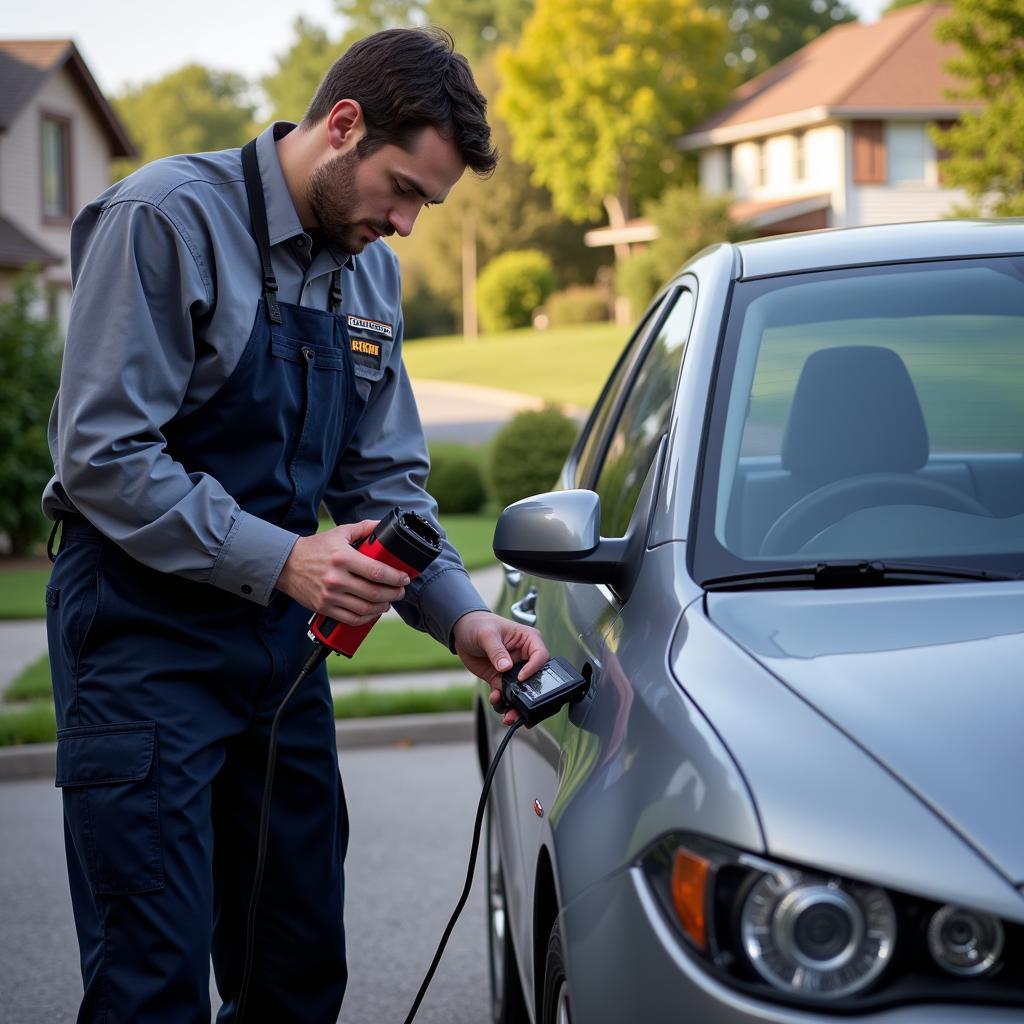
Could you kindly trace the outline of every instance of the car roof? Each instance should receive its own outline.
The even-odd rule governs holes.
[[[949,220],[834,229],[763,238],[735,244],[737,277],[744,279],[846,266],[990,255],[1024,254],[1024,218],[981,221]]]

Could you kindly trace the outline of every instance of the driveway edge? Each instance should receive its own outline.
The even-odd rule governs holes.
[[[473,713],[468,711],[341,720],[336,723],[336,739],[339,750],[398,745],[402,746],[469,741],[474,737]],[[0,782],[55,777],[56,743],[39,743],[12,746],[0,748]]]

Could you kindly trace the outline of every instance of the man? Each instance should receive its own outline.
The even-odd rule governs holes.
[[[493,682],[520,658],[532,672],[548,658],[539,633],[488,613],[450,544],[416,581],[361,554],[353,547],[392,506],[411,508],[433,520],[437,509],[422,488],[429,462],[402,358],[398,263],[380,236],[409,233],[423,206],[442,202],[467,166],[484,175],[496,164],[482,99],[466,63],[445,35],[395,29],[359,41],[329,70],[300,126],[274,124],[241,151],[173,157],[150,164],[108,190],[79,214],[72,234],[74,292],[62,379],[49,430],[56,472],[44,495],[44,510],[64,528],[46,600],[58,726],[57,785],[63,787],[67,860],[85,983],[80,1022],[209,1021],[208,966],[211,953],[226,1022],[236,1019],[270,721],[303,661],[310,609],[350,624],[365,623],[393,604],[405,620],[452,647],[474,673]],[[255,963],[244,1017],[250,1021],[335,1021],[346,983],[342,902],[347,823],[326,674],[322,668],[291,699],[281,721],[267,864],[255,934]],[[316,535],[321,503],[341,526]]]

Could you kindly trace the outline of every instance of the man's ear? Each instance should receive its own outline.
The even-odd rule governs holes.
[[[341,99],[334,104],[325,120],[327,140],[332,149],[338,152],[351,150],[367,132],[360,103],[352,99]]]

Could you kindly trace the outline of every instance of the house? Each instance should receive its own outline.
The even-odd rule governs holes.
[[[0,300],[9,297],[16,277],[30,267],[39,269],[49,313],[65,328],[71,289],[70,262],[70,226],[77,210],[111,183],[110,163],[113,158],[137,156],[136,149],[71,40],[0,40]]]
[[[935,39],[935,24],[950,13],[947,5],[923,3],[898,10],[871,24],[851,23],[833,28],[770,69],[736,89],[728,106],[680,139],[680,149],[698,154],[700,186],[710,195],[733,194],[732,217],[752,224],[755,234],[766,235],[819,228],[938,219],[968,199],[964,191],[944,186],[937,150],[927,131],[928,124],[950,124],[974,105],[951,99],[946,91],[964,86],[944,68],[957,49]],[[588,233],[588,245],[649,241],[658,235],[655,225],[640,219],[621,229],[626,238],[606,227]]]

